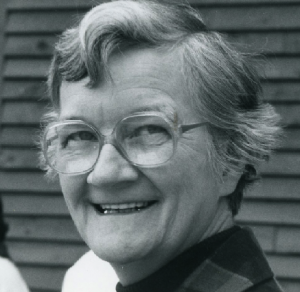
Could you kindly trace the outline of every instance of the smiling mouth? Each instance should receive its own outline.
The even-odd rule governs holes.
[[[132,213],[139,212],[148,208],[157,202],[155,201],[150,201],[146,202],[135,202],[131,203],[115,204],[93,204],[94,208],[101,214],[103,215],[116,214],[127,214]]]

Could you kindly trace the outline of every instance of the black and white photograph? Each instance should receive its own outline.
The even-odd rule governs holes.
[[[300,0],[0,0],[0,292],[300,292]]]

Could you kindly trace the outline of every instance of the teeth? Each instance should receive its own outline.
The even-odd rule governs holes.
[[[134,203],[118,204],[101,204],[102,209],[109,210],[121,210],[130,209],[138,207],[139,208],[147,206],[149,204],[146,202],[138,202]]]
[[[105,214],[110,214],[125,213],[136,212],[140,211],[145,208],[151,205],[152,205],[153,202],[133,202],[133,203],[113,204],[105,204],[95,205],[96,208],[100,213]]]

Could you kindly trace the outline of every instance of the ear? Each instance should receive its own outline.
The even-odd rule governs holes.
[[[241,176],[241,174],[237,173],[232,174],[234,173],[228,171],[223,173],[222,180],[219,185],[219,192],[220,196],[227,196],[231,194],[236,188],[238,182]]]

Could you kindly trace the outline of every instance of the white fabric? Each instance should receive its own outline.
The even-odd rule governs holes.
[[[29,290],[25,282],[16,266],[9,260],[5,258],[0,257],[0,292],[29,292]]]
[[[109,263],[104,261],[100,259],[91,251],[89,251],[80,258],[66,273],[63,283],[62,288],[62,292],[116,292],[115,288],[118,281],[117,275]]]

